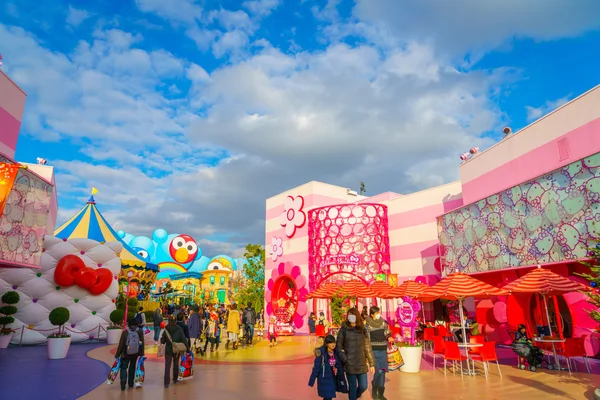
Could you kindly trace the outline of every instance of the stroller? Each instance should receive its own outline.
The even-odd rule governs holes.
[[[533,372],[537,370],[536,369],[541,367],[544,360],[542,350],[534,346],[531,342],[527,341],[516,341],[512,343],[512,349],[519,357],[518,364],[518,368],[525,370],[526,366],[524,362],[525,360],[529,365],[529,370]]]

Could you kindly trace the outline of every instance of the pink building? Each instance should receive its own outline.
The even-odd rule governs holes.
[[[581,269],[576,260],[587,257],[587,249],[600,239],[600,205],[600,85],[489,148],[458,165],[461,180],[413,194],[385,193],[368,198],[360,196],[349,189],[312,181],[266,200],[266,274],[267,310],[283,312],[280,304],[288,306],[291,286],[296,292],[291,296],[300,300],[289,312],[295,311],[296,325],[301,332],[306,330],[306,313],[323,308],[321,304],[301,301],[303,296],[329,280],[363,279],[370,282],[376,274],[396,274],[399,282],[412,278],[432,284],[448,273],[456,270],[479,274],[478,278],[502,286],[528,271],[527,267],[542,264],[565,276],[578,280],[573,274]],[[531,329],[542,322],[536,296],[510,296],[510,299],[493,299],[467,305],[491,338],[508,342],[507,330],[521,323],[528,323]],[[594,326],[583,310],[585,299],[581,293],[555,297],[551,303],[556,320],[554,328],[566,337],[588,335],[588,351],[596,353],[596,344],[589,334]],[[428,319],[433,317],[435,305],[427,305]]]
[[[53,232],[57,213],[56,191],[54,181],[54,171],[52,167],[34,164],[19,164],[14,159],[26,99],[26,95],[4,72],[0,71],[0,166],[4,167],[17,164],[21,166],[9,190],[0,190],[0,204],[5,203],[0,218],[0,267],[38,267],[42,252],[44,234]]]

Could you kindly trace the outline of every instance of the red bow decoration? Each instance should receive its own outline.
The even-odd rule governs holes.
[[[71,286],[75,284],[80,287],[88,290],[91,294],[98,295],[104,293],[111,285],[113,278],[111,271],[105,268],[100,268],[94,269],[86,266],[82,259],[75,255],[67,255],[59,261],[55,270],[54,278],[57,285],[65,287]]]

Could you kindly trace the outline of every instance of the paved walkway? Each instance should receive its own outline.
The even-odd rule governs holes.
[[[49,360],[47,354],[47,346],[39,346],[13,347],[6,349],[0,349],[0,399],[66,399],[71,400],[76,399],[84,395],[106,380],[109,368],[105,363],[88,357],[87,353],[99,347],[105,347],[104,343],[98,344],[72,344],[66,359],[62,360]]]
[[[285,338],[281,345],[271,349],[265,340],[252,348],[229,351],[222,349],[218,353],[197,359],[195,377],[166,389],[163,386],[164,365],[162,359],[155,358],[155,345],[148,346],[149,359],[146,364],[147,379],[143,388],[128,390],[123,394],[117,385],[102,385],[85,396],[83,400],[126,399],[160,400],[165,399],[197,399],[228,400],[233,399],[256,400],[300,400],[317,399],[316,388],[310,388],[306,385],[311,371],[313,357],[306,337]],[[600,376],[594,374],[561,372],[541,370],[535,373],[514,368],[515,355],[507,348],[499,350],[501,357],[512,365],[501,365],[503,378],[501,379],[494,365],[488,380],[483,376],[472,377],[448,374],[444,376],[442,370],[432,368],[427,355],[423,364],[423,370],[420,374],[388,373],[386,396],[390,399],[414,400],[429,399],[460,400],[480,399],[491,400],[514,400],[518,398],[536,400],[562,399],[566,400],[593,399],[593,389],[600,386]],[[113,363],[114,346],[93,349],[88,355],[108,363]],[[367,400],[372,399],[369,393],[361,398]],[[346,396],[339,395],[337,399],[346,399]]]
[[[47,361],[46,346],[16,348],[0,351],[0,376],[3,382],[11,382],[9,386],[2,385],[2,398],[13,399],[72,399],[81,398],[85,400],[124,399],[161,399],[262,400],[317,399],[316,388],[308,388],[307,383],[312,366],[312,345],[308,344],[306,337],[285,338],[277,348],[270,348],[265,340],[250,348],[227,352],[223,348],[217,353],[197,358],[195,377],[166,389],[163,387],[164,361],[155,356],[156,348],[153,344],[147,344],[146,381],[143,388],[120,391],[119,385],[104,385],[109,368],[114,358],[115,346],[89,345],[72,345],[66,360]],[[395,372],[388,374],[386,396],[390,399],[433,399],[456,400],[478,399],[493,400],[514,400],[518,398],[537,400],[566,399],[592,399],[594,389],[600,386],[600,376],[596,374],[559,372],[542,369],[535,373],[515,369],[515,356],[508,348],[499,348],[500,358],[509,365],[502,365],[502,379],[493,365],[489,379],[482,376],[473,377],[448,374],[444,376],[442,371],[431,367],[429,354],[424,357],[421,374],[409,374]],[[600,372],[600,365],[596,363],[594,372]],[[372,399],[368,393],[363,396],[364,400]],[[337,399],[347,399],[340,395]]]

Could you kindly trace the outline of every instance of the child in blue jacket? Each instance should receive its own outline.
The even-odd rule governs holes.
[[[328,335],[325,339],[324,346],[315,349],[315,359],[313,368],[308,385],[313,388],[316,379],[317,380],[318,396],[326,400],[330,400],[336,397],[336,392],[347,393],[347,384],[344,371],[343,364],[336,349],[336,340],[334,336]]]

